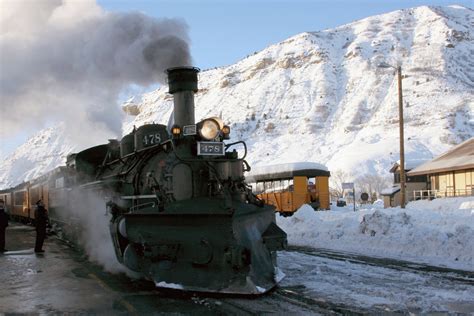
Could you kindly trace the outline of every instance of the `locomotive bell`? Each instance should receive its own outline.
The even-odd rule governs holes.
[[[194,103],[194,93],[198,91],[198,74],[201,69],[194,67],[176,67],[167,69],[169,89],[169,93],[173,94],[174,100],[174,124],[182,127],[186,125],[191,125],[195,124]]]

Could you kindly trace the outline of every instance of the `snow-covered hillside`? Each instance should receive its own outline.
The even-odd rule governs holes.
[[[428,7],[424,6],[371,17],[332,29],[317,32],[303,33],[271,46],[233,65],[204,71],[200,73],[199,91],[196,95],[196,119],[219,115],[231,126],[233,140],[246,140],[249,146],[249,162],[254,165],[272,164],[296,161],[312,161],[326,164],[331,171],[342,170],[351,174],[355,177],[370,173],[387,174],[391,164],[398,159],[398,132],[397,81],[393,70],[376,67],[382,62],[402,66],[405,113],[406,155],[408,159],[427,159],[474,135],[474,10],[462,7]],[[124,132],[129,132],[132,127],[152,122],[167,124],[172,108],[172,96],[167,93],[167,86],[142,96],[142,101],[127,108],[128,113],[139,114],[124,121]],[[36,164],[42,159],[24,151],[24,145],[1,164],[0,187],[10,185],[54,167],[54,163]],[[58,165],[64,152],[44,141],[43,153],[56,156]],[[18,167],[16,161],[29,161]],[[69,149],[73,146],[63,145]]]
[[[8,187],[19,183],[25,180],[33,179],[58,166],[65,164],[66,158],[69,153],[73,152],[77,148],[71,142],[64,138],[64,124],[60,124],[55,127],[48,128],[41,131],[31,138],[25,143],[16,149],[14,153],[0,164],[0,187]]]

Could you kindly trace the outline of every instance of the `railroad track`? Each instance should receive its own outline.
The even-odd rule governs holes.
[[[212,298],[204,298],[203,300],[210,306],[212,306],[211,310],[228,315],[254,315],[271,314],[324,315],[364,315],[370,311],[348,307],[350,306],[337,305],[320,298],[309,297],[297,288],[290,288],[278,287],[269,293],[256,297],[223,297],[217,300]]]
[[[281,300],[285,300],[290,303],[304,307],[313,309],[321,311],[326,315],[363,315],[368,313],[368,311],[358,308],[356,308],[341,304],[335,304],[324,299],[320,298],[310,297],[301,292],[296,289],[284,288],[277,288],[273,293],[277,298]]]
[[[125,276],[111,275],[95,264],[88,262],[81,250],[65,239],[55,236],[57,240],[70,249],[72,254],[83,260],[83,271],[73,271],[75,274],[93,279],[103,288],[115,293],[117,297],[117,304],[122,306],[129,314],[138,314],[162,301],[159,305],[175,302],[177,306],[185,304],[188,311],[191,309],[190,305],[196,305],[196,314],[200,314],[206,310],[214,314],[231,315],[260,315],[264,313],[286,313],[302,315],[334,315],[345,314],[358,315],[363,313],[357,313],[345,306],[337,306],[324,300],[306,296],[303,292],[304,287],[276,288],[268,293],[256,296],[242,295],[228,295],[208,293],[201,293],[183,292],[170,289],[155,289],[150,282],[136,280],[131,282]]]
[[[397,270],[421,273],[426,273],[450,280],[464,283],[470,285],[474,285],[474,272],[462,270],[440,267],[400,260],[387,258],[381,258],[373,257],[351,253],[334,251],[329,249],[291,246],[288,251],[293,252],[297,252],[312,256],[342,261],[345,261],[356,264],[362,264],[379,267],[384,267]]]
[[[98,284],[106,285],[116,294],[118,307],[130,314],[140,314],[155,310],[162,310],[163,306],[167,307],[166,312],[184,311],[198,315],[211,313],[218,315],[258,315],[275,313],[279,314],[318,315],[364,315],[376,312],[385,313],[405,313],[406,311],[403,307],[393,306],[365,306],[343,298],[328,295],[324,292],[305,287],[304,282],[294,282],[286,286],[283,284],[266,294],[259,296],[232,296],[157,290],[151,283],[130,280],[124,276],[111,275],[105,272],[99,267],[85,261],[83,274],[90,276],[90,272],[96,275]],[[442,283],[444,279],[466,284],[472,286],[474,282],[474,273],[452,269],[419,264],[398,260],[371,257],[325,249],[317,249],[305,247],[289,247],[288,253],[300,254],[331,260],[335,260],[361,266],[360,270],[365,270],[364,266],[378,267],[407,272],[427,275],[438,278]],[[73,252],[78,253],[76,248]],[[292,275],[286,276],[291,279]],[[325,263],[330,267],[330,263]]]

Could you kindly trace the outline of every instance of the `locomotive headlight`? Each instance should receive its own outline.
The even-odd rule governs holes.
[[[200,124],[199,133],[202,138],[206,140],[212,140],[216,138],[219,135],[220,129],[219,123],[215,120],[211,118],[210,119],[206,119],[201,122]]]
[[[176,136],[181,134],[181,129],[178,125],[174,125],[172,128],[172,134]]]
[[[171,132],[174,139],[180,138],[179,137],[181,133],[181,128],[177,125],[173,125],[172,129],[171,127]]]
[[[224,136],[224,139],[228,139],[230,138],[229,133],[230,135],[230,127],[226,125],[224,125],[222,129],[222,132]]]

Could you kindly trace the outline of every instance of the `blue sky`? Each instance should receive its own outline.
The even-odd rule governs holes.
[[[301,0],[180,0],[98,0],[99,4],[107,10],[116,11],[127,11],[136,10],[156,17],[183,18],[189,26],[189,31],[192,43],[191,51],[194,58],[194,65],[203,69],[232,64],[250,54],[299,33],[307,31],[315,31],[331,28],[363,18],[400,9],[424,5],[442,5],[459,4],[467,7],[474,8],[474,0],[454,1],[380,0],[362,1],[340,0],[319,0],[315,1]]]
[[[430,1],[406,0],[373,0],[369,1],[333,0],[292,0],[161,0],[97,0],[98,4],[108,11],[139,11],[152,16],[170,18],[182,18],[188,24],[191,41],[191,52],[194,59],[194,65],[203,69],[232,64],[252,53],[261,50],[270,45],[302,32],[309,31],[315,31],[331,28],[363,18],[400,9],[425,5],[442,5],[459,4],[467,7],[474,8],[474,0],[460,0],[456,2],[437,0]],[[27,130],[11,138],[2,140],[0,145],[0,158],[9,154],[36,131]]]

